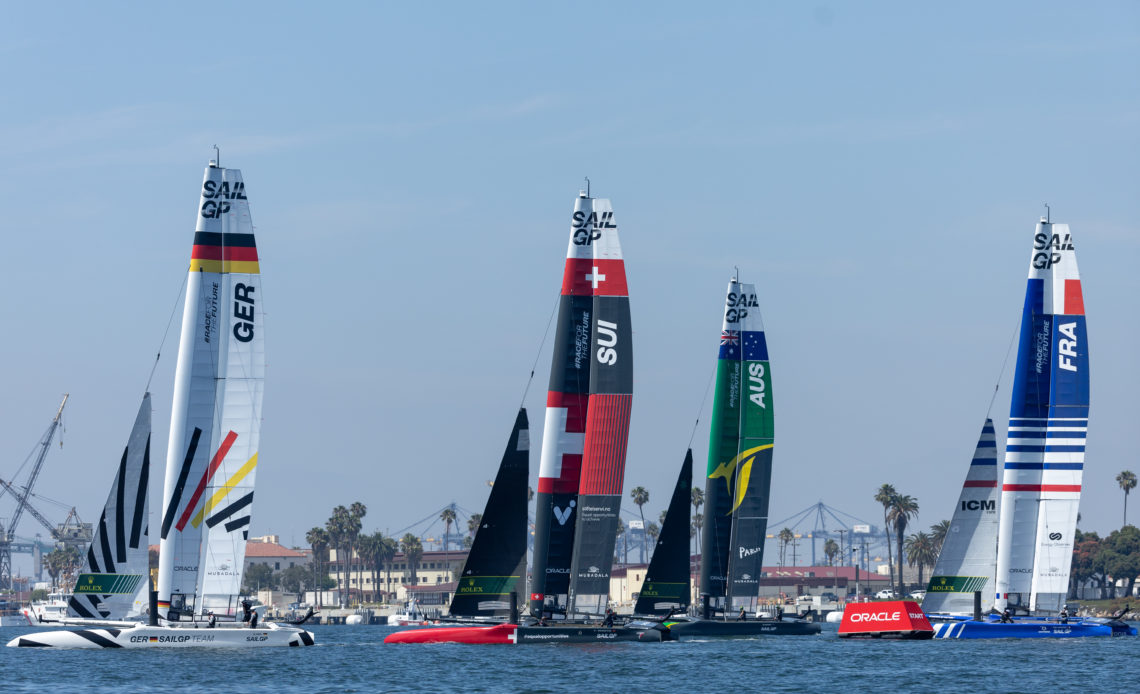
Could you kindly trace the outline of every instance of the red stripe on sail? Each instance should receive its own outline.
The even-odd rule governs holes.
[[[1064,315],[1084,315],[1084,310],[1083,297],[1080,279],[1066,279],[1064,289],[1065,296],[1064,303]]]
[[[259,261],[256,247],[222,246],[193,245],[191,259],[214,260]]]
[[[623,260],[617,259],[567,258],[565,266],[561,295],[628,296],[628,291]]]
[[[1027,491],[1052,492],[1081,492],[1081,485],[1036,484],[1003,484],[1002,491],[1018,492]]]
[[[579,494],[621,495],[623,486],[624,464],[628,442],[628,432],[632,398],[632,394],[594,394],[590,400],[590,410],[585,438],[584,458],[579,489]]]
[[[176,526],[178,531],[182,531],[189,520],[207,484],[214,474],[236,439],[237,435],[231,429],[215,454],[178,522]]]
[[[982,480],[967,480],[963,485],[964,488],[993,488],[997,486],[997,480],[990,481]]]

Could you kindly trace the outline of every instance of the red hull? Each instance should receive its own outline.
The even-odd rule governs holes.
[[[475,626],[417,629],[396,632],[387,636],[384,641],[386,644],[403,643],[453,643],[476,644],[516,644],[516,624],[503,624],[491,626]]]

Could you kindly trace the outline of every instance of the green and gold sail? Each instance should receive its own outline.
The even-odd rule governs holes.
[[[734,278],[729,284],[725,302],[711,426],[707,476],[705,484],[706,508],[702,537],[701,596],[713,606],[725,608],[754,603],[757,596],[767,521],[774,430],[771,379],[767,347],[754,286],[740,283]]]

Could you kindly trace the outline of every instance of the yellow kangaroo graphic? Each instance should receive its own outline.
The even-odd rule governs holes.
[[[730,494],[733,490],[732,474],[738,463],[743,460],[738,477],[738,483],[735,490],[733,506],[727,515],[731,515],[741,504],[748,486],[752,464],[757,453],[762,450],[773,448],[774,444],[766,444],[746,450],[740,453],[728,462],[720,464],[708,477],[710,479],[723,478]]]

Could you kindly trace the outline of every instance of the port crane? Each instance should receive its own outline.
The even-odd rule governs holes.
[[[16,501],[16,507],[7,528],[0,525],[0,590],[12,590],[12,575],[11,554],[16,540],[15,531],[25,509],[49,530],[53,538],[60,539],[58,532],[39,512],[30,506],[28,499],[39,475],[51,444],[60,425],[63,411],[69,396],[65,394],[55,416],[39,442],[35,460],[26,483],[19,489],[7,482],[1,480],[3,489],[0,496],[6,492],[12,494]]]

